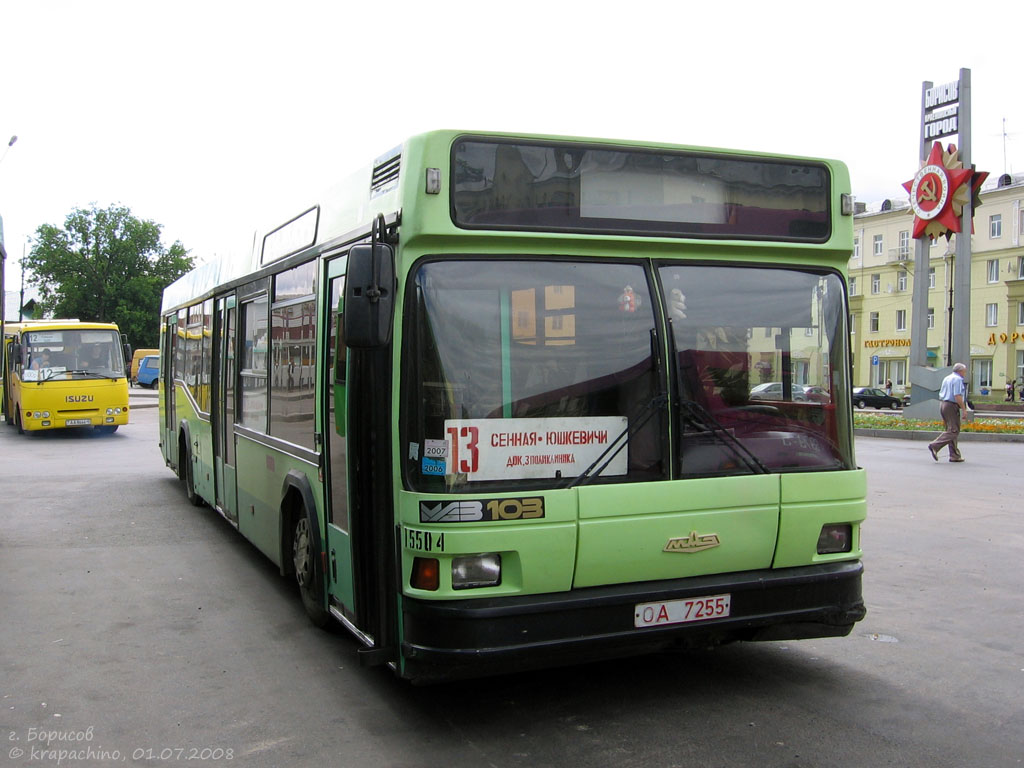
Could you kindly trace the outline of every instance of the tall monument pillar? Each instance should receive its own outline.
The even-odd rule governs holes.
[[[921,124],[919,155],[921,166],[914,178],[905,183],[914,217],[913,236],[916,240],[911,335],[910,376],[912,402],[905,412],[909,418],[939,419],[938,391],[943,378],[951,372],[953,362],[970,363],[971,237],[973,225],[973,194],[987,175],[976,173],[970,163],[971,135],[970,126],[971,88],[970,69],[960,69],[959,80],[935,86],[929,81],[922,83]],[[928,366],[927,323],[931,242],[939,237],[947,238],[956,233],[956,257],[953,263],[953,287],[951,329],[951,359],[943,369]],[[960,147],[951,144],[943,149],[940,139],[952,135],[959,135]]]

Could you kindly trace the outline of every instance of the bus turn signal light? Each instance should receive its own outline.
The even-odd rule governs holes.
[[[852,550],[852,526],[848,523],[843,524],[827,524],[822,527],[817,544],[817,555],[849,552]]]
[[[410,583],[412,588],[424,590],[435,591],[439,589],[439,561],[435,558],[428,558],[416,557],[413,561]]]

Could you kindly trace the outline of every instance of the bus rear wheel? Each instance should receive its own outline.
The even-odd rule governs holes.
[[[178,471],[179,479],[182,484],[186,497],[193,506],[202,506],[202,499],[195,491],[193,476],[193,464],[191,454],[188,448],[186,440],[183,438],[179,444],[179,456]]]
[[[323,591],[324,582],[320,554],[315,548],[310,518],[302,509],[295,519],[292,538],[292,563],[296,580],[305,611],[314,625],[321,627],[326,626],[330,617],[328,611],[324,608]]]
[[[25,432],[22,421],[22,418],[20,414],[20,409],[15,409],[15,423],[17,430],[19,434],[25,434]]]

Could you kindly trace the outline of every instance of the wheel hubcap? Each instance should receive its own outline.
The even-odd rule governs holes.
[[[293,562],[297,580],[300,586],[308,586],[310,574],[311,557],[310,548],[309,524],[307,519],[303,518],[296,524],[293,546]]]

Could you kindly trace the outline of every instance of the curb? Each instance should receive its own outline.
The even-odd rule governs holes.
[[[855,436],[909,440],[932,441],[941,433],[940,431],[904,430],[892,430],[861,428],[854,428]],[[958,441],[977,442],[995,442],[1024,443],[1024,434],[994,434],[961,432]]]

